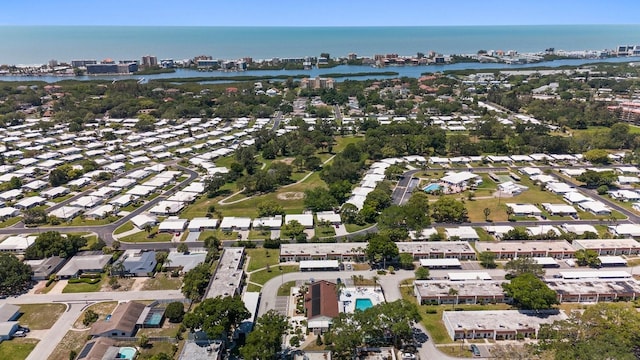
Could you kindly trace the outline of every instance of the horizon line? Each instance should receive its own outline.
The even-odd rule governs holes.
[[[173,27],[196,28],[200,27],[215,28],[423,28],[446,27],[514,27],[537,26],[640,26],[640,23],[566,23],[562,24],[558,23],[530,24],[460,24],[438,25],[177,25],[147,24],[143,25],[127,24],[0,24],[0,27],[168,27]]]

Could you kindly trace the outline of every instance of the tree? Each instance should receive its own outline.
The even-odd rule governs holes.
[[[183,295],[188,299],[192,301],[200,301],[204,295],[210,280],[210,265],[207,263],[203,263],[188,271],[184,276],[182,290]]]
[[[30,266],[22,262],[15,256],[11,254],[0,252],[0,297],[22,294],[31,284],[31,279],[32,271]]]
[[[177,250],[180,253],[187,253],[189,250],[188,245],[185,243],[182,242],[178,245]]]
[[[521,309],[532,310],[542,310],[549,309],[558,302],[556,293],[551,289],[540,279],[532,273],[523,273],[511,279],[510,283],[504,283],[503,287],[508,298],[512,298],[515,305]]]
[[[165,312],[165,315],[169,321],[169,322],[174,323],[178,323],[182,322],[184,315],[184,304],[181,302],[172,302],[167,305]]]
[[[491,213],[491,209],[489,208],[485,208],[484,207],[483,212],[485,219],[486,223],[487,222],[489,221],[489,217]]]
[[[430,225],[429,210],[429,198],[424,192],[414,192],[406,204],[402,206],[404,212],[405,222],[408,229],[416,231],[421,231]]]
[[[613,171],[609,171],[599,172],[591,170],[587,170],[576,178],[579,181],[584,182],[587,188],[597,188],[605,185],[608,187],[612,184],[617,180],[617,176]]]
[[[32,208],[24,211],[23,214],[23,222],[28,225],[37,224],[41,224],[46,223],[48,218],[47,214],[45,210],[41,208]]]
[[[80,248],[85,246],[87,242],[86,238],[79,235],[68,234],[65,238],[58,231],[49,231],[40,234],[36,239],[33,245],[28,248],[25,252],[25,259],[42,259],[52,256],[71,257],[77,253]]]
[[[251,313],[246,308],[243,302],[239,296],[228,296],[224,297],[208,298],[204,300],[195,308],[193,312],[187,313],[184,318],[183,324],[192,331],[200,329],[205,332],[210,339],[215,339],[220,338],[229,340],[242,321],[250,317]]]
[[[365,253],[368,258],[370,262],[379,263],[381,260],[383,264],[382,267],[386,269],[386,261],[399,255],[399,251],[397,245],[389,239],[380,235],[374,235],[369,241],[365,249]]]
[[[332,210],[333,208],[338,206],[338,202],[329,192],[326,188],[320,187],[315,188],[306,190],[305,191],[304,203],[305,207],[315,212],[322,211]]]
[[[87,310],[86,310],[82,323],[86,326],[88,326],[97,321],[99,317],[97,313],[90,309],[89,309]]]
[[[485,268],[492,269],[497,267],[495,266],[497,266],[495,262],[496,256],[493,252],[481,252],[479,255],[480,265],[484,267]]]
[[[589,249],[579,249],[574,254],[576,261],[579,266],[587,266],[596,268],[601,266],[601,262],[596,251]]]
[[[583,311],[572,311],[567,320],[555,321],[554,323],[541,325],[538,335],[539,340],[537,349],[557,360],[576,360],[611,359],[626,360],[637,359],[639,344],[638,334],[640,330],[640,315],[632,305],[627,303],[599,303],[588,307]]]
[[[401,253],[399,256],[399,262],[401,267],[408,270],[413,269],[414,266],[413,261],[413,257],[411,254],[407,253]]]
[[[443,222],[454,223],[458,223],[468,221],[468,216],[467,211],[463,203],[450,197],[440,197],[431,207],[432,213],[431,215],[435,222],[445,223]]]
[[[271,217],[277,215],[284,215],[285,213],[284,208],[279,204],[275,202],[271,201],[263,201],[258,204],[257,209],[258,213],[258,217]]]
[[[346,180],[342,180],[329,185],[329,193],[339,204],[343,204],[349,197],[351,192],[352,186],[350,182]]]
[[[8,189],[17,189],[21,188],[23,184],[21,179],[15,176],[13,176],[9,181],[8,185]]]
[[[282,237],[287,238],[294,240],[306,240],[306,235],[304,226],[296,220],[291,220],[286,224],[281,227],[281,233]]]
[[[226,178],[220,174],[216,174],[211,176],[206,177],[204,183],[205,190],[207,191],[207,197],[212,198],[218,195],[220,188],[226,184]]]
[[[608,155],[609,155],[607,151],[602,149],[593,149],[588,151],[583,154],[583,158],[587,161],[591,162],[593,164],[604,165],[609,164],[610,160]]]
[[[456,299],[452,301],[452,306],[455,311],[455,306],[458,302],[458,298],[457,297],[459,293],[460,292],[456,289],[452,287],[450,287],[448,291],[448,295],[452,297],[456,297]]]
[[[541,277],[544,275],[544,271],[541,265],[538,264],[534,259],[527,257],[523,257],[521,258],[516,258],[509,261],[505,264],[504,269],[509,277],[516,277],[528,273],[532,274],[536,277]]]
[[[148,336],[144,334],[143,334],[138,337],[137,345],[141,348],[147,348],[149,345],[150,344]]]
[[[425,280],[429,279],[430,274],[429,269],[421,266],[417,268],[415,272],[415,276],[416,280]]]
[[[277,359],[279,354],[282,350],[282,337],[289,327],[287,318],[274,310],[270,310],[256,320],[254,328],[251,333],[247,336],[245,344],[240,348],[240,353],[244,359],[251,360],[258,360]]]

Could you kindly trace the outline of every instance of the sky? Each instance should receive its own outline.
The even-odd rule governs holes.
[[[0,5],[0,25],[91,25],[144,26],[446,26],[469,25],[541,25],[582,24],[640,24],[640,1],[636,0],[413,0],[394,1],[390,0],[268,0],[188,0],[184,1],[154,0],[91,0],[87,1],[69,0],[9,0]]]

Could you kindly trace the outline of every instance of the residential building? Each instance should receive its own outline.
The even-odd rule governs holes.
[[[143,313],[146,307],[144,304],[132,301],[124,303],[120,303],[113,312],[108,320],[101,320],[93,324],[90,331],[90,335],[97,337],[130,337],[134,336],[138,329],[138,320]]]
[[[245,257],[245,252],[243,247],[227,247],[222,253],[217,267],[208,287],[205,297],[210,298],[239,295],[242,289],[245,275],[243,270],[243,266]]]
[[[567,317],[564,312],[555,310],[545,311],[504,310],[502,311],[444,311],[442,319],[448,334],[453,340],[464,339],[482,339],[505,340],[514,340],[522,337],[527,338],[536,338],[541,324],[550,324],[556,321],[565,320]]]
[[[305,297],[305,305],[307,317],[308,328],[316,334],[320,334],[326,332],[329,328],[333,319],[339,315],[337,291],[336,284],[323,280],[310,284],[308,288],[309,290]]]
[[[416,280],[414,283],[414,292],[417,298],[419,304],[477,304],[500,303],[505,302],[505,295],[502,287],[503,281],[464,281],[438,280]]]
[[[32,276],[32,280],[37,281],[48,280],[52,274],[54,274],[59,270],[60,270],[67,260],[58,256],[54,256],[49,258],[34,260],[25,260],[24,263],[30,266],[33,272]]]
[[[503,241],[495,243],[485,242],[480,242],[476,243],[476,249],[480,252],[490,252],[496,255],[496,259],[511,259],[519,257],[551,257],[557,259],[565,259],[574,257],[575,249],[568,242],[564,241]]]
[[[545,282],[552,290],[556,292],[560,303],[573,302],[577,302],[590,303],[607,301],[634,301],[640,294],[640,283],[634,279],[611,279],[607,280],[581,279],[570,280],[560,279],[546,279]]]
[[[106,265],[110,263],[112,259],[112,255],[85,255],[79,254],[68,260],[68,261],[57,274],[57,278],[65,279],[77,277],[83,273],[102,273]]]
[[[155,251],[144,251],[140,252],[137,250],[127,250],[122,256],[122,258],[114,264],[111,270],[113,274],[118,274],[124,276],[131,276],[142,277],[151,276],[154,274],[156,265],[157,264]]]
[[[31,246],[36,241],[37,236],[21,236],[10,236],[0,242],[0,252],[9,252],[17,254],[24,254],[27,248]]]
[[[577,250],[593,250],[599,255],[636,255],[640,253],[640,243],[634,239],[630,238],[624,239],[577,239],[572,242],[573,247]]]
[[[304,78],[300,80],[300,89],[334,89],[335,80],[331,78],[326,78],[316,77],[314,78]]]

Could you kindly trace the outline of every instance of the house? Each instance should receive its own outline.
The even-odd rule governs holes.
[[[138,197],[134,195],[130,194],[123,194],[109,201],[108,203],[118,208],[122,208],[127,206],[133,203]]]
[[[112,255],[86,255],[78,254],[70,259],[57,273],[57,278],[65,279],[77,277],[83,273],[102,273],[106,265],[110,263],[112,259]]]
[[[501,239],[504,235],[510,231],[514,230],[514,228],[515,227],[506,225],[507,226],[495,226],[489,225],[491,226],[484,226],[483,228],[488,234],[492,235],[498,239]]]
[[[48,199],[52,199],[61,196],[68,194],[70,191],[70,189],[62,186],[56,186],[58,187],[51,188],[40,192],[40,195]]]
[[[92,360],[115,359],[119,356],[120,347],[116,346],[116,341],[112,339],[103,337],[99,337],[91,340],[86,343],[77,358],[77,360]]]
[[[607,226],[610,233],[616,236],[625,237],[631,237],[633,238],[640,237],[640,225],[636,224],[618,224],[620,225]]]
[[[16,321],[20,316],[21,315],[20,311],[20,307],[16,305],[5,303],[1,305],[0,306],[0,322]]]
[[[292,221],[296,221],[302,225],[305,228],[310,229],[308,228],[313,228],[314,224],[313,214],[286,214],[284,220],[284,224],[288,224]]]
[[[564,204],[541,203],[542,207],[551,215],[565,216],[570,215],[577,215],[577,210],[572,206],[565,204]]]
[[[316,334],[320,334],[326,332],[329,328],[333,319],[339,315],[337,291],[336,284],[324,280],[320,280],[309,285],[309,290],[305,297],[305,306],[307,317],[308,328]]]
[[[99,204],[103,201],[103,198],[95,196],[91,196],[87,195],[88,196],[83,196],[75,200],[68,205],[84,208],[86,209],[94,207]]]
[[[105,204],[97,207],[86,213],[87,218],[96,220],[105,218],[112,214],[114,210],[114,206],[109,204]]]
[[[563,182],[550,182],[545,185],[546,189],[556,194],[560,194],[561,195],[565,193],[575,191],[575,188],[574,188],[567,184]]]
[[[58,256],[53,256],[48,258],[35,260],[25,260],[24,263],[30,266],[32,270],[32,280],[37,281],[48,280],[50,276],[60,270],[67,260]]]
[[[548,287],[557,293],[558,301],[561,303],[571,302],[584,303],[592,303],[606,301],[634,301],[640,294],[640,283],[634,279],[608,279],[604,280],[598,279],[554,279],[544,279]]]
[[[563,199],[567,202],[571,204],[578,204],[584,202],[593,201],[595,200],[591,198],[584,195],[583,194],[576,191],[572,191],[574,192],[568,192],[563,194]]]
[[[130,220],[133,224],[135,226],[139,229],[144,229],[148,226],[154,226],[156,225],[158,221],[156,217],[145,214],[139,214],[141,215],[137,215],[130,219]]]
[[[185,230],[187,227],[188,220],[184,219],[180,219],[176,217],[169,217],[160,223],[158,227],[158,232],[166,232],[179,233]]]
[[[46,199],[42,197],[38,196],[34,196],[26,198],[25,198],[19,201],[14,204],[14,207],[18,209],[25,210],[30,209],[37,206],[43,205],[46,201]]]
[[[457,240],[468,241],[479,241],[479,236],[475,229],[469,226],[459,226],[461,227],[449,228],[445,228],[445,232],[448,239],[456,238]]]
[[[245,230],[249,230],[251,223],[251,218],[245,217],[224,217],[220,224],[220,229],[223,231]]]
[[[594,226],[586,224],[580,224],[566,223],[560,226],[566,232],[570,232],[575,234],[579,236],[581,236],[587,232],[589,232],[593,233],[597,235],[598,233],[597,229]]]
[[[340,271],[340,265],[338,260],[302,260],[299,264],[299,268],[301,272],[304,271]]]
[[[422,229],[419,233],[416,231],[410,230],[409,233],[409,237],[413,240],[411,241],[422,240],[427,240],[433,235],[438,233],[437,229],[433,228],[424,228],[426,229]]]
[[[554,233],[556,237],[561,235],[561,231],[554,226],[546,225],[542,225],[538,226],[527,227],[526,232],[531,236],[546,236],[550,233]]]
[[[634,191],[622,189],[621,190],[611,191],[609,191],[609,195],[614,199],[625,202],[630,201],[636,201],[640,200],[640,193]]]
[[[181,211],[185,206],[185,204],[181,202],[164,200],[157,203],[154,207],[149,210],[149,213],[156,215],[164,215],[162,216],[171,215],[175,215]]]
[[[17,321],[0,321],[0,343],[3,341],[7,340],[11,340],[11,339],[16,331],[18,331],[19,325]]]
[[[538,216],[542,215],[542,211],[533,204],[522,204],[506,203],[506,206],[510,208],[515,216]]]
[[[474,304],[505,303],[505,295],[502,287],[503,281],[479,281],[475,280],[462,282],[458,281],[442,280],[416,280],[414,283],[414,292],[419,304],[423,305],[430,304]],[[451,290],[455,290],[455,294]]]
[[[154,273],[157,262],[155,257],[156,253],[155,251],[149,251],[139,252],[136,250],[127,250],[122,256],[122,258],[113,265],[111,272],[123,275],[124,276],[132,276],[141,277],[150,276]]]
[[[342,221],[340,215],[332,211],[324,211],[322,212],[317,212],[316,215],[318,221],[326,221],[334,225],[337,225],[342,223]]]
[[[198,218],[193,218],[189,223],[187,227],[190,232],[198,232],[206,230],[211,230],[216,229],[218,224],[218,220],[213,218],[200,217]]]
[[[164,266],[166,269],[173,270],[180,269],[183,273],[187,272],[205,261],[207,253],[203,252],[192,252],[184,253],[175,251],[171,251],[168,256],[166,262],[165,260]]]
[[[281,228],[283,219],[282,215],[276,215],[272,217],[268,217],[258,218],[254,219],[252,223],[252,227],[255,231],[255,229],[261,229],[278,230]]]
[[[60,221],[69,221],[81,214],[84,210],[84,208],[73,206],[62,206],[51,211],[48,215],[57,217]]]
[[[97,322],[91,327],[90,334],[95,337],[130,337],[134,336],[138,329],[138,320],[142,314],[146,307],[144,304],[132,301],[124,303],[120,303],[113,312],[109,320],[102,320]]]
[[[582,202],[578,204],[578,207],[584,211],[590,212],[596,215],[610,215],[611,213],[611,209],[603,203],[599,201],[585,201],[587,202]]]
[[[13,207],[3,207],[5,208],[0,208],[0,220],[4,221],[4,220],[20,215],[20,210],[17,209]]]
[[[38,236],[10,236],[4,240],[0,242],[0,252],[9,252],[19,254],[23,254],[29,246],[30,247],[35,241]]]

